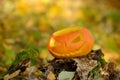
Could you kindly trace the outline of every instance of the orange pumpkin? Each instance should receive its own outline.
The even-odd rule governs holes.
[[[48,48],[50,52],[54,57],[59,58],[69,58],[83,56],[88,54],[91,50],[94,44],[94,40],[92,35],[90,31],[89,30],[85,28],[75,27],[71,27],[64,29],[56,32],[52,34],[48,42]]]

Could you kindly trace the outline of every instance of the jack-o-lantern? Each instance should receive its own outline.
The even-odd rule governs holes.
[[[90,31],[89,30],[85,28],[75,27],[70,27],[65,29],[64,29],[56,32],[52,34],[49,40],[48,44],[48,48],[50,52],[54,57],[59,58],[69,58],[83,56],[88,54],[91,50],[94,44],[94,40],[92,35]]]

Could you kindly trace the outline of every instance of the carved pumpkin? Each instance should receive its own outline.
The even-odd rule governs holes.
[[[90,31],[89,30],[85,28],[75,27],[69,27],[71,28],[67,28],[56,32],[52,34],[49,40],[48,44],[48,48],[50,52],[54,57],[59,58],[69,58],[83,56],[88,54],[91,50],[94,44],[94,40],[92,35]]]

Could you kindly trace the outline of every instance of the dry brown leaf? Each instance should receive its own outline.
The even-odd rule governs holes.
[[[96,60],[89,60],[89,59],[85,57],[86,58],[82,57],[84,58],[79,58],[81,59],[77,58],[74,59],[77,64],[77,69],[76,70],[81,80],[87,80],[89,72],[93,70],[98,64]]]
[[[55,79],[55,74],[54,73],[50,71],[47,76],[47,79],[50,80],[55,80],[56,78]]]

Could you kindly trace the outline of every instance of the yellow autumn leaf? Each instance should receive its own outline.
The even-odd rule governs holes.
[[[15,2],[15,6],[16,12],[17,14],[22,15],[27,13],[31,11],[30,10],[28,2],[24,1],[25,0],[22,0]]]
[[[48,53],[47,50],[43,49],[44,50],[41,50],[39,57],[42,59],[46,59],[48,57]]]

